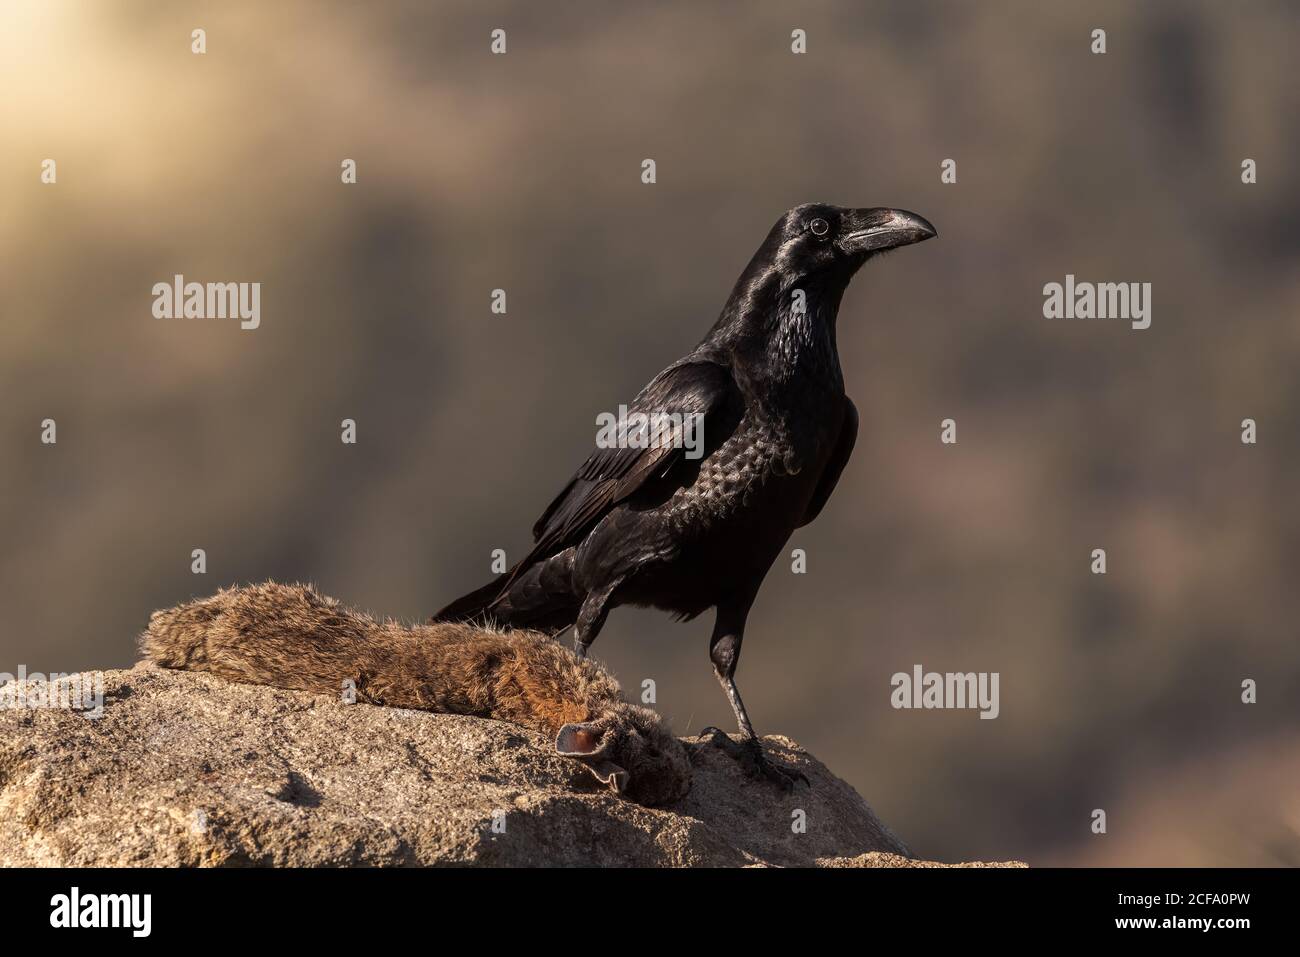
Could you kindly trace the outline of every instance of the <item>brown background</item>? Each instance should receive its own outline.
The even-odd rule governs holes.
[[[520,3],[7,3],[0,7],[0,523],[0,671],[126,666],[149,610],[238,581],[299,578],[371,611],[417,619],[487,577],[493,547],[518,555],[532,521],[591,447],[596,421],[704,335],[746,259],[783,209],[803,201],[906,206],[933,220],[940,239],[869,264],[850,289],[840,316],[841,362],[863,420],[857,452],[823,517],[791,541],[809,553],[806,576],[774,567],[752,617],[739,679],[759,729],[790,734],[838,770],[922,856],[1120,864],[1300,864],[1300,662],[1297,645],[1300,226],[1297,16],[1283,4],[930,2],[685,4]],[[594,648],[632,689],[654,677],[661,707],[683,733],[731,718],[706,662],[708,619],[680,626],[657,612],[618,610]],[[891,710],[889,676],[913,666],[1001,672],[1001,716]],[[1153,327],[1042,319],[1042,286],[1069,273],[1086,280],[1153,282]],[[193,280],[262,282],[262,327],[151,318],[151,286],[178,272]],[[508,55],[488,54],[491,28],[508,30]],[[1109,575],[1088,573],[1092,548],[1108,549]],[[359,421],[359,445],[339,443],[341,418]],[[488,313],[492,288],[508,290],[508,316]],[[58,420],[58,445],[38,443],[42,418]],[[1108,810],[1109,834],[1089,834],[1091,809]],[[943,417],[958,420],[958,445],[938,443]],[[1240,184],[1242,158],[1259,161],[1259,185]],[[1259,704],[1239,703],[1242,678],[1259,681]],[[1109,53],[1091,55],[1089,31],[1107,28]],[[1238,441],[1245,416],[1259,421],[1259,445]],[[358,161],[359,184],[339,184],[342,158]],[[208,575],[189,573],[193,547],[208,550]],[[658,185],[639,183],[642,158],[657,159]],[[39,184],[44,158],[58,160],[58,185]],[[809,53],[789,53],[793,28],[808,30]],[[207,55],[190,53],[192,28],[208,30]],[[957,159],[958,184],[941,185],[939,165]]]

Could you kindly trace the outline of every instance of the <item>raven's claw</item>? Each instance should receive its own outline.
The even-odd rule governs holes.
[[[796,782],[802,782],[805,786],[812,787],[805,774],[795,769],[785,770],[775,765],[766,758],[760,741],[756,738],[745,738],[738,742],[732,740],[730,736],[716,727],[711,726],[703,729],[697,737],[709,737],[709,742],[737,761],[748,776],[754,779],[763,778],[775,784],[786,793],[793,792]]]

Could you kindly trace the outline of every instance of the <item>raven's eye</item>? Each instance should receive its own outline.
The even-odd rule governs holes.
[[[824,219],[820,218],[816,218],[811,221],[809,227],[812,233],[819,237],[825,236],[829,231],[829,223]]]

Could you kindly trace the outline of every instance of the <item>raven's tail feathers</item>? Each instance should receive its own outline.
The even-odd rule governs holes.
[[[429,618],[429,623],[446,622],[467,622],[484,618],[494,601],[501,596],[503,584],[502,579],[494,579],[493,581],[455,600]]]
[[[556,634],[572,626],[577,618],[584,593],[574,582],[574,552],[570,549],[540,561],[525,565],[526,559],[493,581],[454,601],[433,616],[431,622],[467,622],[511,628],[528,628]]]

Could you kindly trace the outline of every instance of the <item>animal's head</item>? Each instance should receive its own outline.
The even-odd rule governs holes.
[[[583,763],[595,777],[626,798],[645,805],[669,804],[683,797],[690,790],[691,766],[685,747],[670,731],[655,711],[621,702],[590,721],[564,725],[558,733],[555,746],[558,753]]]

